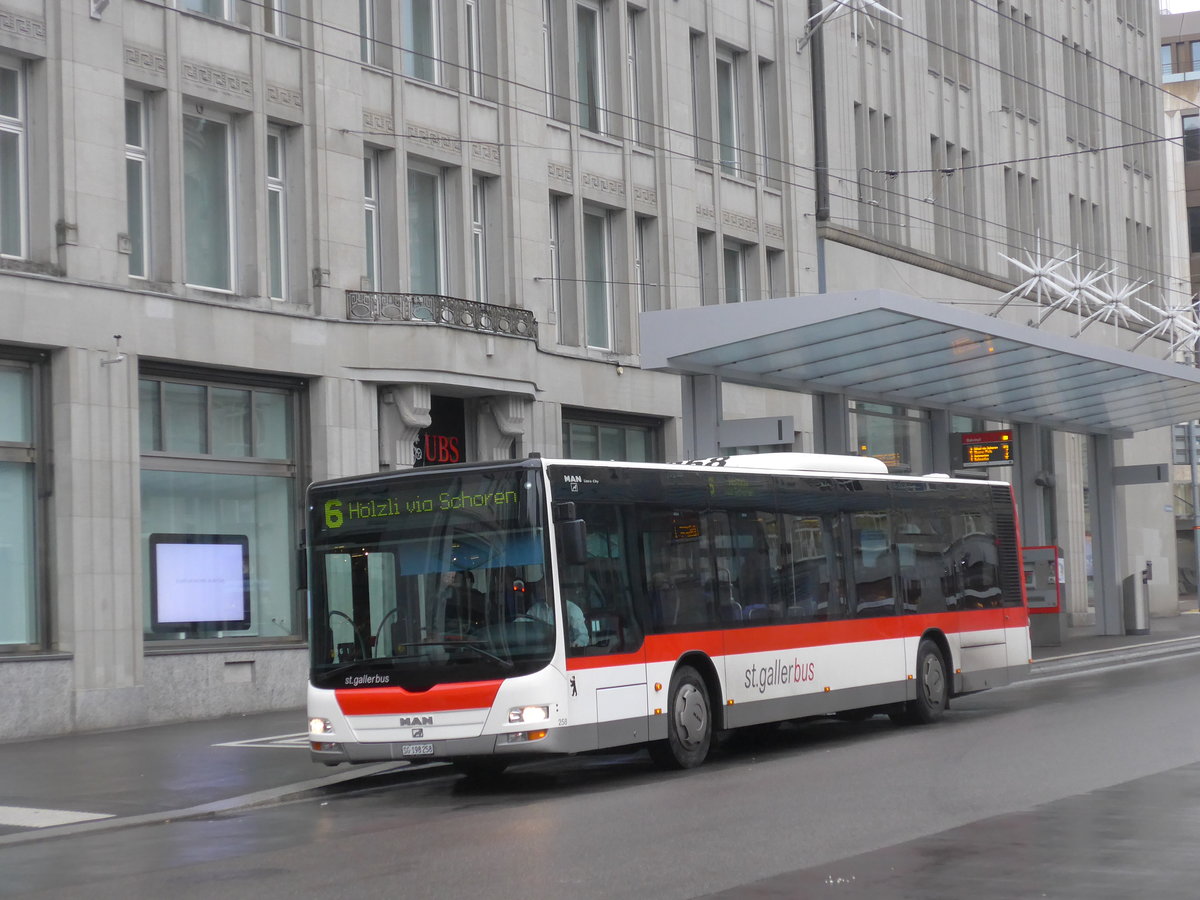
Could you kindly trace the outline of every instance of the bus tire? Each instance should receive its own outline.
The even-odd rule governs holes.
[[[674,769],[688,769],[701,765],[709,754],[713,736],[713,723],[711,706],[707,688],[699,673],[691,666],[681,666],[672,676],[668,698],[667,740],[652,743],[649,747],[652,759],[661,767]]]
[[[916,698],[907,705],[909,720],[916,724],[931,724],[941,719],[948,705],[949,686],[942,652],[936,643],[930,640],[922,640],[918,647],[916,663]]]
[[[508,760],[493,758],[456,759],[452,763],[453,768],[468,779],[479,781],[485,781],[499,777],[507,768],[509,764]]]

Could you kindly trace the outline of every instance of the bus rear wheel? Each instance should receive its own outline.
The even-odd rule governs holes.
[[[901,714],[892,714],[893,721],[902,721],[913,724],[930,724],[941,719],[948,705],[949,687],[945,663],[941,650],[935,642],[926,639],[921,641],[918,647],[915,672],[916,698],[906,703]]]
[[[713,731],[711,706],[706,685],[697,671],[689,666],[682,666],[673,675],[668,694],[668,736],[666,740],[654,743],[649,746],[652,759],[663,768],[686,769],[698,766],[704,762],[711,748]]]

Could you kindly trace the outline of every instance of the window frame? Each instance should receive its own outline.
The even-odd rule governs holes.
[[[266,194],[267,276],[267,295],[271,300],[284,301],[290,300],[289,279],[287,177],[287,139],[285,126],[275,123],[268,123],[265,142],[266,148],[264,177]],[[272,142],[275,146],[275,174],[272,174]],[[277,204],[273,208],[272,199]]]
[[[288,532],[284,539],[289,544],[298,539],[302,519],[299,506],[303,492],[303,430],[302,411],[304,384],[287,378],[227,378],[220,374],[147,365],[138,372],[138,455],[137,477],[141,480],[147,472],[185,475],[269,478],[288,481]],[[291,625],[287,633],[276,636],[267,631],[274,623],[270,618],[264,619],[263,596],[256,593],[255,614],[250,629],[254,634],[220,633],[187,634],[188,646],[212,646],[264,641],[293,644],[304,639],[306,626],[302,602],[297,595],[294,567],[284,565],[279,570],[287,572],[291,596],[279,602],[285,606]],[[166,384],[198,388],[204,391],[203,453],[161,449],[166,447]],[[215,429],[214,394],[217,390],[248,393],[248,421],[247,438],[249,455],[232,456],[213,453]],[[261,448],[263,435],[258,422],[259,396],[281,397],[285,416],[283,437],[287,456],[254,456]],[[151,630],[149,615],[143,624],[142,638],[147,653],[160,649],[178,651],[176,633]],[[155,383],[154,410],[146,408],[143,384],[149,382]],[[145,415],[153,413],[151,447],[147,448]],[[146,559],[138,575],[144,586],[150,563]],[[260,533],[250,528],[252,558],[258,555],[254,540]],[[151,609],[151,595],[141,598],[146,609]],[[148,533],[154,527],[143,522],[143,527]],[[137,537],[140,543],[147,539],[145,532]]]
[[[0,644],[0,658],[16,656],[41,651],[47,647],[48,627],[46,587],[48,580],[46,553],[48,534],[48,523],[43,498],[49,494],[48,471],[42,449],[50,446],[49,424],[43,410],[47,376],[45,354],[23,352],[13,348],[4,348],[0,355],[0,370],[28,372],[28,398],[30,413],[27,440],[0,441],[0,463],[31,466],[31,519],[21,525],[27,528],[31,544],[32,595],[29,599],[30,607],[27,611],[31,618],[27,634],[32,641]]]
[[[380,223],[380,193],[379,189],[380,159],[380,151],[370,148],[366,148],[363,158],[364,257],[364,274],[362,280],[364,289],[371,291],[379,291],[381,282],[380,271],[381,246]]]
[[[408,197],[408,241],[410,282],[409,287],[411,293],[435,296],[446,295],[448,280],[446,230],[447,204],[446,168],[410,159],[406,173],[406,182]],[[417,289],[412,283],[412,276],[417,273],[412,263],[414,253],[414,237],[418,232],[414,225],[414,221],[426,221],[420,210],[414,210],[412,180],[415,175],[434,179],[433,239],[436,247],[435,290]]]
[[[575,5],[576,74],[575,85],[576,115],[572,118],[580,129],[598,134],[608,134],[606,69],[605,62],[604,6],[591,0],[580,0]],[[583,98],[584,89],[583,76],[588,62],[582,50],[584,44],[580,21],[583,14],[593,16],[594,41],[589,42],[595,64],[593,69],[587,72],[589,84],[594,88],[594,97],[590,103]],[[584,115],[587,111],[587,123]]]
[[[475,300],[482,303],[488,303],[490,298],[487,247],[487,195],[489,178],[477,174],[472,176],[471,189],[471,210],[473,265]]]
[[[149,278],[153,263],[150,236],[153,232],[152,211],[150,196],[153,174],[151,166],[152,151],[151,147],[150,108],[147,92],[139,90],[129,90],[125,94],[126,122],[125,150],[126,170],[126,234],[129,242],[128,277],[144,280]],[[128,214],[133,205],[132,186],[129,176],[132,167],[139,169],[139,193],[137,204],[140,220],[140,228],[136,231]],[[131,144],[129,130],[131,103],[137,107],[136,116],[138,125],[140,142]],[[140,257],[140,266],[136,265]]]
[[[585,207],[582,214],[583,239],[582,243],[584,272],[583,287],[583,343],[587,348],[612,351],[614,347],[614,295],[612,283],[613,261],[612,215],[610,210],[597,207]],[[588,233],[589,221],[601,223],[601,261],[603,265],[603,279],[598,280],[590,277],[592,257],[589,248],[591,241]],[[592,339],[597,336],[592,333],[592,316],[597,302],[602,302],[604,310],[604,343],[597,343]],[[601,294],[592,294],[595,285],[600,285]]]
[[[213,3],[213,0],[179,0],[178,5],[182,11],[218,21],[233,22],[233,0],[216,0],[216,5],[219,5],[221,11],[217,13],[211,12],[206,9],[196,8],[196,4],[207,6]]]
[[[718,43],[716,50],[714,68],[717,131],[718,163],[724,174],[737,177],[742,174],[743,163],[740,131],[739,72],[739,52]],[[721,76],[728,71],[727,93]]]
[[[442,21],[440,0],[401,0],[400,8],[401,24],[400,44],[401,60],[401,71],[404,76],[436,85],[442,84],[443,69],[441,28]],[[428,35],[422,35],[431,42],[428,48],[417,48],[414,22],[417,3],[423,4],[428,13],[429,22]],[[429,66],[429,74],[423,74],[424,66]]]
[[[185,176],[183,207],[184,234],[184,279],[187,287],[216,293],[233,294],[238,290],[237,268],[239,263],[237,248],[238,239],[237,200],[236,190],[238,165],[236,134],[237,123],[234,115],[222,111],[208,110],[205,104],[192,101],[185,104],[182,127],[186,146],[186,120],[190,119],[202,122],[211,122],[220,125],[224,131],[225,190],[224,194],[225,206],[226,252],[228,283],[224,285],[207,285],[193,279],[189,271],[191,256],[188,234],[188,209],[186,185],[186,158],[184,166]],[[193,114],[186,111],[189,107],[197,111]]]
[[[15,135],[16,169],[17,213],[15,218],[16,236],[15,246],[5,247],[4,223],[0,219],[0,258],[27,259],[29,255],[29,214],[28,103],[28,67],[22,60],[0,54],[0,68],[13,72],[15,76],[16,116],[0,113],[0,134]],[[0,172],[0,188],[3,183],[3,172]]]

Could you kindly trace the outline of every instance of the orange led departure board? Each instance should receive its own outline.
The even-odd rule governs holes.
[[[1013,435],[1010,430],[972,433],[962,434],[963,467],[981,467],[999,465],[1012,465],[1014,461]]]

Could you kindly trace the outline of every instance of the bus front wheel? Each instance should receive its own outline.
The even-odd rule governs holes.
[[[664,768],[686,769],[698,766],[707,758],[712,742],[712,714],[707,688],[702,678],[694,668],[683,666],[676,671],[671,681],[668,699],[667,739],[650,745],[651,759]]]
[[[893,716],[893,720],[901,720],[915,724],[930,724],[941,719],[948,705],[949,686],[943,654],[937,644],[930,640],[922,640],[918,646],[915,677],[916,687],[916,698],[905,704],[902,714]]]

